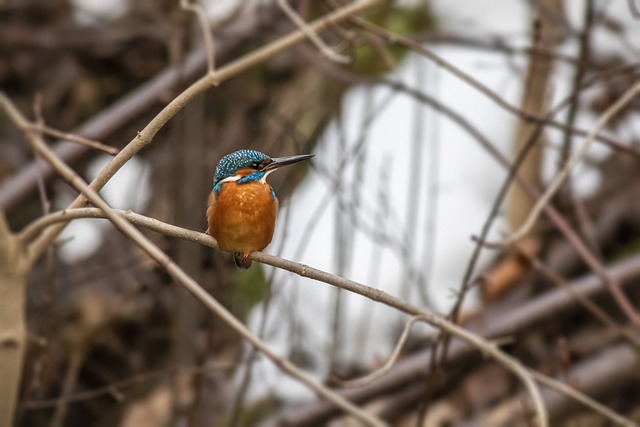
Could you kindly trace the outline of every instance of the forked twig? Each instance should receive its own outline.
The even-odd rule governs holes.
[[[198,19],[203,35],[207,56],[207,67],[208,75],[212,76],[215,70],[215,54],[214,41],[211,33],[211,29],[204,9],[200,3],[193,3],[189,0],[180,0],[180,7],[184,10],[194,13]],[[217,85],[216,81],[212,78],[213,85]]]
[[[308,38],[326,57],[335,62],[342,63],[350,63],[351,59],[347,56],[338,53],[324,42],[312,27],[309,26],[296,12],[288,3],[287,0],[277,0],[277,4],[301,31],[303,31]]]

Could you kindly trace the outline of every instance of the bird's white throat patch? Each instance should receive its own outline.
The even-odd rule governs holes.
[[[247,176],[246,174],[245,176],[239,175],[235,175],[233,176],[227,177],[220,181],[221,183],[228,182],[234,182],[239,180]],[[273,169],[265,172],[259,182],[265,185],[268,175],[272,173],[275,169]]]
[[[236,176],[231,176],[223,179],[223,180],[219,181],[222,183],[227,182],[233,182],[238,180],[242,178],[242,176],[238,175],[234,175]]]

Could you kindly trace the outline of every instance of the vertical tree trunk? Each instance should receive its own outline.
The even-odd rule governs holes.
[[[0,211],[0,379],[0,427],[12,427],[20,388],[22,367],[26,346],[25,294],[29,261],[27,255],[20,241],[11,233],[5,220],[4,213]]]
[[[544,116],[547,109],[549,86],[553,71],[553,60],[551,56],[539,54],[535,52],[553,52],[560,41],[560,33],[564,19],[563,4],[562,0],[539,0],[534,3],[534,23],[532,37],[532,45],[534,50],[531,54],[525,77],[521,103],[521,109],[527,113]],[[545,131],[539,129],[540,124],[521,120],[517,126],[514,137],[514,152],[517,157],[530,143],[531,138],[535,138],[534,145],[529,150],[518,171],[521,176],[536,187],[542,188],[541,175],[543,159],[543,152],[546,141]],[[527,264],[518,251],[511,251],[505,259],[494,267],[486,276],[488,280],[483,288],[483,296],[489,300],[495,298],[504,293],[517,283],[527,269]],[[524,190],[514,182],[509,189],[506,204],[506,218],[511,231],[516,231],[524,224],[535,203]],[[520,250],[534,255],[540,249],[535,228],[532,233],[518,245]]]
[[[553,59],[548,56],[539,55],[534,52],[531,56],[527,71],[521,105],[522,110],[530,114],[542,115],[546,114],[546,105],[548,97],[548,88],[553,69]],[[537,24],[534,31],[532,44],[536,51],[553,52],[560,39],[559,34],[560,25],[563,15],[562,0],[540,0],[535,3]],[[516,230],[524,223],[532,207],[534,202],[518,185],[514,184],[510,189],[507,204],[507,216],[509,224],[511,230]],[[520,174],[531,183],[539,187],[541,183],[540,177],[545,141],[544,132],[541,132],[535,145],[530,151],[519,170]],[[515,154],[520,153],[537,130],[539,124],[520,121],[516,130],[514,145]]]

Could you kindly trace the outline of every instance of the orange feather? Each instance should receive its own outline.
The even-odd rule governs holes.
[[[248,268],[252,263],[247,258],[252,251],[260,251],[267,247],[273,236],[278,205],[277,199],[272,196],[271,188],[267,183],[253,182],[238,184],[234,182],[227,182],[222,185],[217,197],[212,191],[209,197],[209,205],[207,211],[208,228],[207,232],[217,240],[219,248],[225,251],[242,254],[240,261],[236,256],[236,261],[239,267]]]

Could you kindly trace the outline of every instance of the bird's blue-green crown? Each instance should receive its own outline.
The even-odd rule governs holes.
[[[265,154],[258,151],[245,149],[231,153],[223,157],[216,168],[213,185],[213,191],[216,197],[217,197],[224,183],[221,181],[236,174],[237,170],[244,168],[256,169],[256,171],[238,180],[236,184],[242,184],[250,182],[254,182],[262,180],[266,173],[265,171],[257,170],[264,161],[271,162],[270,157]],[[276,200],[276,195],[274,190],[270,187],[271,195]]]
[[[228,154],[222,158],[216,168],[214,179],[214,186],[224,179],[235,175],[238,169],[247,168],[255,168],[255,165],[270,159],[267,155],[258,151],[244,149]]]

